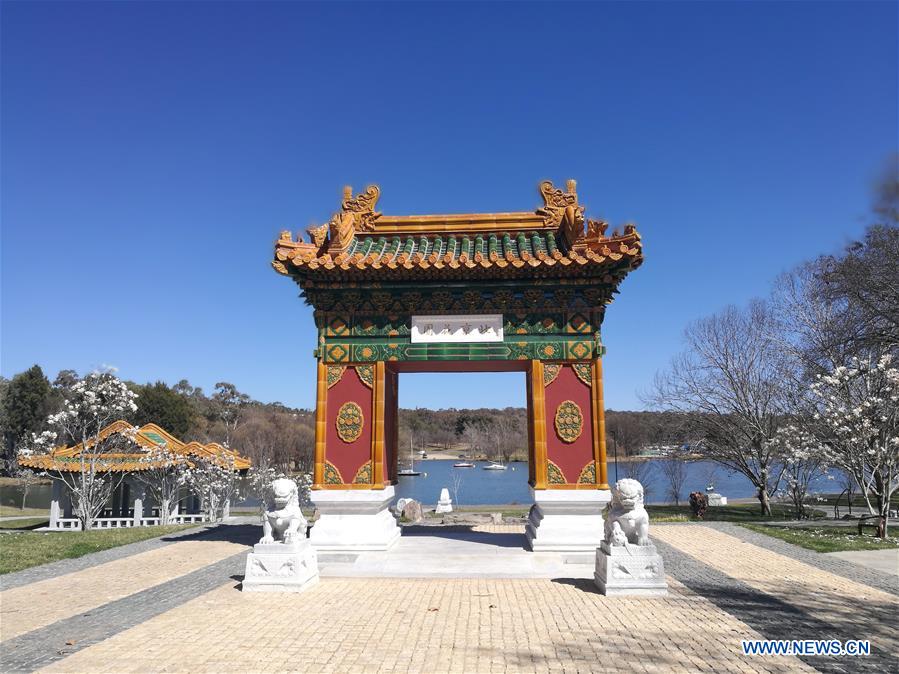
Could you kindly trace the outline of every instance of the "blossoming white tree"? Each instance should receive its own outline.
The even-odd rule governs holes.
[[[186,484],[186,477],[185,472],[187,468],[184,457],[174,452],[164,444],[160,444],[145,453],[141,459],[142,469],[134,473],[134,477],[145,486],[146,490],[158,506],[161,525],[166,525],[170,523],[174,506],[178,499],[181,488]]]
[[[890,499],[899,487],[899,368],[888,353],[878,358],[854,359],[849,366],[836,367],[828,375],[820,375],[810,389],[816,409],[807,431],[820,443],[824,459],[853,477],[871,513],[880,516],[878,535],[886,538]]]
[[[824,452],[819,440],[800,425],[791,424],[779,429],[771,443],[784,462],[783,482],[784,486],[783,491],[792,504],[799,519],[807,518],[808,514],[805,506],[813,483],[819,478],[827,474],[827,464]]]
[[[267,503],[271,499],[273,494],[272,485],[275,479],[285,477],[284,473],[279,471],[265,463],[261,465],[254,465],[248,470],[247,475],[246,484],[249,496],[255,497],[260,500],[259,509],[261,515],[264,511]]]
[[[71,462],[73,470],[47,469],[48,476],[63,483],[69,490],[76,516],[80,521],[82,530],[90,529],[115,490],[122,482],[127,473],[117,470],[115,454],[132,441],[138,429],[134,427],[122,429],[117,433],[102,435],[101,431],[114,421],[127,417],[136,410],[135,394],[110,372],[94,372],[79,380],[68,389],[62,412],[48,416],[48,426],[53,429],[32,438],[30,445],[23,450],[23,454],[49,454],[56,444],[64,444],[82,450],[72,457],[54,457],[53,465],[59,466],[61,462]]]
[[[224,452],[218,455],[192,455],[184,465],[183,474],[185,482],[194,494],[200,498],[202,510],[209,521],[221,521],[224,517],[225,505],[235,497],[238,491],[239,483],[239,476],[235,468],[233,455]]]

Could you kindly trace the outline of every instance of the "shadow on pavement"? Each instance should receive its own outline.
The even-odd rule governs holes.
[[[560,578],[552,578],[550,582],[562,585],[568,585],[588,593],[601,594],[599,590],[592,579],[583,579],[558,577]]]
[[[163,536],[160,540],[175,542],[194,540],[217,541],[224,541],[251,546],[258,542],[261,530],[260,526],[247,524],[225,524],[208,525],[198,530],[179,536]]]
[[[480,532],[472,530],[475,525],[425,526],[410,525],[402,527],[402,536],[408,537],[424,536],[471,542],[505,548],[512,548],[527,549],[525,535],[521,533],[500,533]]]

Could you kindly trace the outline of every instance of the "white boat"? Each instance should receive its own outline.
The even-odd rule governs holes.
[[[506,470],[507,468],[506,466],[500,463],[495,462],[491,462],[491,463],[483,467],[484,470]]]
[[[455,468],[472,468],[476,465],[470,462],[460,462],[453,464],[454,469]]]
[[[410,464],[408,468],[402,468],[397,471],[398,476],[420,476],[421,472],[415,470],[414,465],[414,456],[411,437],[410,439]]]

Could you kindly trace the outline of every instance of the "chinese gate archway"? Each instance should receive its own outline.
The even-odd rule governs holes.
[[[605,221],[586,220],[571,179],[564,192],[545,180],[539,187],[544,204],[533,212],[407,216],[386,216],[374,210],[381,191],[373,185],[357,196],[345,187],[341,208],[327,224],[309,228],[309,243],[283,230],[275,248],[274,269],[294,279],[313,310],[317,329],[317,401],[313,500],[321,516],[311,532],[312,542],[321,550],[387,549],[400,535],[389,508],[397,478],[397,375],[411,371],[523,371],[527,375],[529,478],[535,501],[526,532],[533,550],[593,550],[602,538],[602,509],[610,496],[606,470],[601,328],[606,307],[624,277],[643,262],[640,236],[631,224],[607,237]]]

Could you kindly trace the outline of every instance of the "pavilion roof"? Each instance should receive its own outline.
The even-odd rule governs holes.
[[[584,219],[584,207],[579,204],[574,181],[569,180],[566,192],[556,188],[547,180],[539,185],[544,205],[532,212],[403,216],[386,216],[374,210],[380,191],[376,185],[353,198],[351,188],[345,188],[341,210],[325,225],[309,228],[310,242],[294,239],[290,231],[283,231],[275,247],[274,269],[299,281],[309,280],[338,281],[368,280],[377,281],[404,280],[499,279],[523,277],[558,278],[589,275],[616,281],[641,264],[643,259],[640,236],[632,224],[606,237],[607,222]]]
[[[97,472],[137,472],[159,467],[163,462],[147,461],[147,453],[163,446],[188,461],[190,456],[209,457],[222,462],[233,463],[235,470],[245,470],[251,467],[251,460],[215,442],[203,444],[196,441],[185,443],[155,424],[150,423],[140,427],[134,435],[126,434],[134,426],[123,420],[117,420],[100,431],[99,437],[102,441],[115,434],[123,434],[122,451],[110,451],[97,455]],[[22,466],[38,470],[52,470],[68,472],[80,472],[82,457],[91,456],[90,449],[97,441],[93,438],[82,445],[58,447],[45,454],[19,455],[18,462]]]

